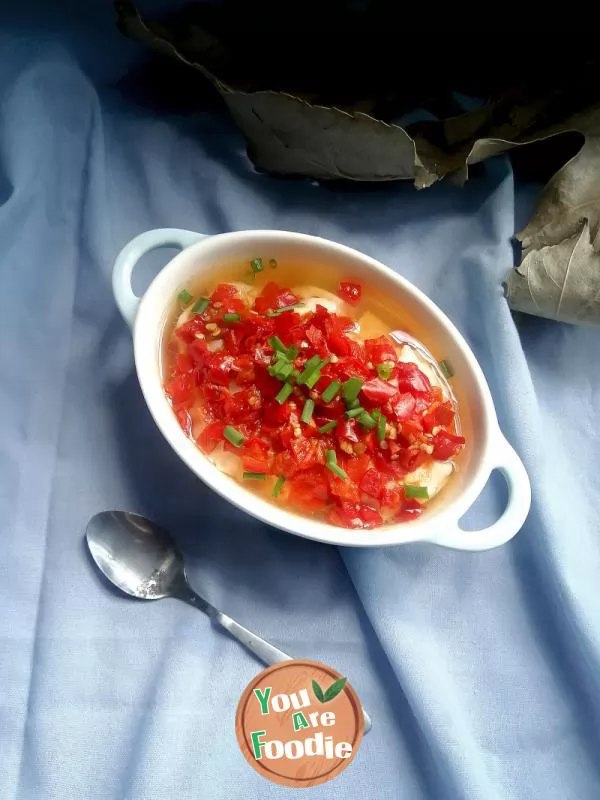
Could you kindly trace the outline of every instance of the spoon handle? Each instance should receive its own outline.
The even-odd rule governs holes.
[[[285,660],[289,660],[293,658],[246,628],[224,613],[217,609],[193,591],[190,587],[186,587],[185,593],[180,594],[180,598],[206,613],[209,617],[220,625],[265,664],[270,666]]]
[[[292,660],[292,656],[288,655],[242,625],[226,614],[217,609],[193,591],[190,586],[186,586],[186,590],[178,596],[186,602],[203,611],[212,619],[220,625],[266,665],[270,666],[283,661]],[[363,707],[364,723],[365,734],[371,729],[372,721]]]

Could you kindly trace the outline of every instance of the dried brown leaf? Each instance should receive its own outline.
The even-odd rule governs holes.
[[[577,324],[600,325],[600,254],[595,248],[590,233],[590,227],[587,220],[578,232],[556,244],[530,250],[518,268],[510,272],[506,281],[507,299],[512,309],[564,322]]]

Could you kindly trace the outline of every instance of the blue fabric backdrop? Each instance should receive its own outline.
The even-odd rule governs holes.
[[[147,605],[119,598],[98,580],[84,549],[82,535],[90,514],[116,506],[148,514],[173,530],[185,551],[193,584],[216,604],[294,655],[318,658],[348,674],[375,723],[352,766],[332,783],[303,792],[310,797],[391,800],[597,800],[600,794],[600,562],[598,417],[599,413],[598,332],[509,315],[499,282],[512,259],[510,242],[518,204],[509,163],[499,158],[476,170],[464,191],[441,184],[419,194],[409,185],[344,188],[256,175],[245,155],[242,138],[227,119],[216,112],[178,113],[157,84],[153,109],[146,105],[133,68],[146,57],[141,48],[118,37],[108,3],[14,8],[0,33],[0,526],[0,796],[5,800],[171,800],[298,797],[304,793],[270,785],[248,767],[236,745],[233,720],[241,690],[261,666],[198,612],[173,600]],[[276,532],[242,515],[201,485],[178,461],[149,418],[133,372],[131,338],[114,305],[110,288],[111,261],[128,239],[145,229],[166,225],[215,232],[257,227],[293,229],[332,238],[374,255],[413,281],[447,312],[468,339],[490,382],[502,427],[530,470],[534,496],[531,514],[520,535],[507,547],[483,554],[457,553],[422,545],[379,551],[340,551]],[[467,521],[474,527],[495,519],[506,497],[502,482],[493,480]],[[135,275],[141,287],[171,254],[162,252]]]

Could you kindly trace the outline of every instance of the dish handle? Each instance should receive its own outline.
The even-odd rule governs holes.
[[[134,238],[120,251],[114,264],[112,274],[112,287],[116,303],[126,323],[132,329],[141,299],[133,291],[131,284],[132,273],[139,260],[150,251],[163,247],[180,247],[182,250],[207,237],[207,235],[183,229],[169,228],[148,230]]]
[[[526,520],[531,504],[531,488],[529,478],[523,463],[513,448],[503,436],[499,434],[490,472],[497,468],[503,475],[508,485],[508,498],[506,507],[500,518],[489,527],[478,531],[466,531],[460,528],[459,521],[438,536],[428,540],[433,543],[442,546],[461,550],[480,551],[491,549],[504,544],[516,535]]]

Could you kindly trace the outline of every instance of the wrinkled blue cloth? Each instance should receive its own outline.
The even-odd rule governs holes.
[[[6,800],[232,800],[250,797],[374,798],[385,800],[595,800],[600,796],[600,493],[598,332],[510,315],[500,283],[513,258],[510,245],[517,205],[510,165],[500,158],[475,171],[464,190],[440,184],[418,194],[409,184],[345,188],[257,175],[246,157],[242,138],[222,113],[155,113],[116,86],[116,77],[144,51],[118,37],[109,11],[82,4],[75,21],[4,25],[0,34],[0,361],[0,798]],[[533,507],[523,531],[505,548],[473,555],[424,545],[369,551],[338,550],[283,534],[243,515],[200,484],[171,451],[149,417],[133,370],[131,336],[115,307],[110,288],[111,264],[122,245],[143,230],[164,225],[213,232],[252,228],[284,228],[326,236],[376,256],[415,283],[443,308],[467,337],[489,380],[503,430],[527,464],[533,487]],[[304,791],[269,784],[249,767],[235,743],[234,716],[241,691],[262,666],[197,611],[172,599],[147,605],[119,597],[97,578],[82,541],[87,519],[105,507],[136,510],[158,520],[175,533],[187,557],[192,584],[217,605],[291,654],[323,660],[349,676],[374,723],[351,767],[329,784]],[[506,497],[502,481],[493,480],[467,521],[472,528],[495,520]],[[140,287],[172,254],[162,252],[137,272]]]

